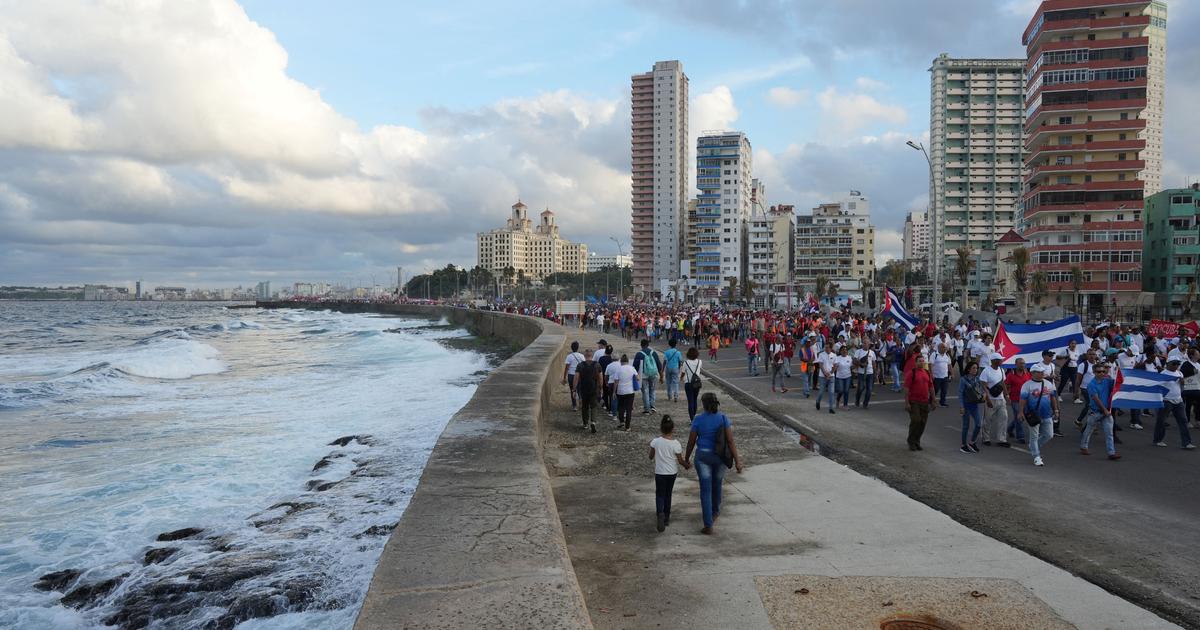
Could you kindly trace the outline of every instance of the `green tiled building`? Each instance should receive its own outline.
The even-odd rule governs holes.
[[[1168,315],[1181,314],[1190,297],[1194,309],[1200,307],[1200,247],[1200,183],[1189,188],[1163,190],[1145,199],[1142,279],[1143,291],[1155,293],[1155,308],[1168,309]]]

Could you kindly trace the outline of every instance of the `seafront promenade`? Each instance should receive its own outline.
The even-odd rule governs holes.
[[[704,391],[718,391],[724,412],[730,415],[747,471],[728,474],[721,518],[713,536],[702,536],[695,471],[681,472],[675,488],[671,526],[662,534],[655,532],[653,464],[646,459],[649,440],[657,435],[658,416],[641,416],[641,400],[636,400],[631,433],[616,432],[605,414],[595,435],[581,430],[564,387],[555,387],[543,449],[570,555],[595,628],[741,627],[746,628],[878,628],[883,621],[907,615],[940,619],[960,628],[1168,628],[1176,626],[1067,572],[965,526],[880,482],[800,446],[798,433],[782,427],[744,405],[709,378]],[[669,403],[660,384],[657,408],[678,420],[678,439],[686,445],[686,403]],[[608,334],[618,353],[635,353],[636,345]],[[577,338],[592,345],[597,335],[589,329]]]
[[[694,471],[679,476],[671,526],[661,535],[654,528],[652,463],[646,459],[648,442],[657,432],[658,416],[642,416],[636,404],[632,432],[616,432],[603,415],[596,435],[581,430],[560,380],[566,348],[571,340],[594,346],[596,334],[531,318],[475,310],[352,303],[307,306],[449,320],[484,335],[498,335],[526,347],[481,383],[473,400],[451,420],[438,442],[411,503],[386,546],[356,628],[436,627],[672,628],[696,626],[762,628],[877,628],[889,620],[914,618],[958,628],[1170,628],[1174,625],[1069,573],[971,529],[883,484],[798,445],[798,436],[741,403],[711,379],[704,388],[717,392],[733,421],[747,470],[727,476],[726,502],[715,536],[701,535]],[[685,404],[667,402],[660,386],[659,410],[679,420],[681,441],[687,440]],[[610,335],[619,352],[633,352],[633,344]]]

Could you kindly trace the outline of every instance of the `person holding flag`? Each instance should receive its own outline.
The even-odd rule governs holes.
[[[1114,421],[1112,410],[1112,400],[1114,381],[1109,376],[1109,366],[1105,363],[1099,363],[1092,367],[1092,373],[1093,377],[1086,389],[1088,412],[1080,443],[1080,454],[1089,455],[1089,443],[1097,423],[1101,425],[1103,430],[1107,455],[1109,460],[1115,461],[1120,459],[1121,455],[1116,452],[1113,429]]]

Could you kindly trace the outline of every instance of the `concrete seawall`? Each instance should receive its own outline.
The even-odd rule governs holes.
[[[567,349],[567,329],[544,320],[488,311],[441,307],[346,302],[299,305],[294,303],[258,302],[263,308],[297,308],[376,313],[437,319],[442,317],[479,335],[500,338],[525,348],[491,373],[479,387],[471,400],[449,421],[432,452],[412,500],[386,546],[354,628],[361,630],[384,628],[536,627],[549,628],[592,628],[591,622],[571,563],[540,446],[551,393],[561,377],[559,370]],[[397,383],[399,403],[405,387],[420,387],[420,383]]]

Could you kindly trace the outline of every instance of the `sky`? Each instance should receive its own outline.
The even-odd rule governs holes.
[[[1023,57],[1020,35],[1038,3],[1030,0],[785,1],[781,0],[560,0],[553,2],[235,0],[0,0],[0,284],[49,285],[91,283],[229,287],[271,280],[277,287],[297,281],[390,285],[400,265],[407,276],[450,264],[475,265],[475,233],[501,226],[515,201],[555,211],[563,235],[605,255],[615,253],[614,236],[628,246],[630,229],[629,76],[648,71],[656,60],[679,59],[691,81],[690,130],[744,130],[753,145],[753,172],[766,186],[768,202],[806,209],[858,189],[870,199],[879,261],[899,256],[904,215],[926,206],[928,174],[924,159],[904,142],[928,140],[929,63],[941,51],[957,57]],[[1200,0],[1170,0],[1164,184],[1177,187],[1200,176],[1200,10]]]

